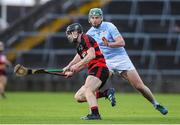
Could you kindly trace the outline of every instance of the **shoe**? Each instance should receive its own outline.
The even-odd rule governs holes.
[[[163,107],[162,105],[158,104],[158,106],[157,104],[155,108],[161,113],[161,114],[166,115],[168,112],[167,108]]]
[[[108,99],[111,103],[111,105],[113,108],[116,104],[115,93],[115,89],[114,88],[110,88],[109,90],[108,88],[107,95],[106,99]]]
[[[89,114],[86,116],[84,116],[79,119],[83,120],[101,120],[101,116],[98,114]]]

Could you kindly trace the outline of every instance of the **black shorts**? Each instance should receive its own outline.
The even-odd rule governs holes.
[[[99,89],[103,87],[105,84],[109,76],[109,71],[107,67],[95,67],[89,71],[88,74],[91,75],[92,75],[98,78],[102,81],[101,86],[100,85]]]

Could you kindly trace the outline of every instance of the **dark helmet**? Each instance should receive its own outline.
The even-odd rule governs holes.
[[[73,31],[78,31],[78,33],[82,33],[83,31],[83,30],[82,26],[78,23],[74,23],[70,25],[69,25],[66,30],[66,34],[69,34]]]

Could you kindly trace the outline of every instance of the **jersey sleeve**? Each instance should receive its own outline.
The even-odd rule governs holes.
[[[109,22],[109,26],[110,32],[113,38],[114,39],[119,36],[121,36],[121,35],[117,28],[114,24],[110,23]]]
[[[94,46],[94,43],[91,37],[87,35],[83,35],[85,36],[83,37],[87,48],[90,48]]]

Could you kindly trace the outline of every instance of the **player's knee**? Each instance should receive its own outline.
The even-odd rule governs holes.
[[[78,93],[77,92],[74,96],[74,98],[77,102],[80,98]]]
[[[84,102],[85,101],[84,94],[84,88],[80,88],[82,89],[78,91],[74,96],[75,100],[78,102]]]
[[[81,103],[85,101],[82,96],[76,94],[74,97],[77,102]]]

